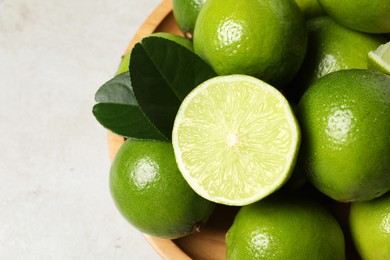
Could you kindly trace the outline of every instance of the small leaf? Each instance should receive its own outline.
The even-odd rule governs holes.
[[[121,104],[138,105],[131,87],[130,73],[126,72],[115,77],[107,82],[102,86],[98,90],[95,95],[95,101],[99,103],[114,103]]]
[[[146,37],[140,42],[136,44],[131,53],[130,64],[131,80],[135,96],[142,110],[150,120],[165,136],[170,137],[175,117],[182,101],[191,90],[206,80],[216,76],[212,68],[199,57],[191,51],[179,44],[170,40],[158,37]]]
[[[134,95],[131,85],[130,76],[129,72],[118,75],[99,88],[95,95],[95,100],[99,103],[94,106],[92,111],[98,122],[106,128],[119,135],[127,137],[131,137],[141,139],[168,140],[148,119],[139,107]]]

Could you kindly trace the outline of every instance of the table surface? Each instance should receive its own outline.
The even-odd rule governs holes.
[[[112,77],[117,67],[122,53],[138,28],[160,1],[156,0],[139,1],[131,0],[71,0],[61,1],[39,0],[0,0],[0,134],[0,181],[1,185],[0,194],[0,259],[113,259],[161,259],[140,233],[124,220],[116,209],[110,195],[108,183],[109,162],[106,132],[96,121],[91,112],[97,88]]]

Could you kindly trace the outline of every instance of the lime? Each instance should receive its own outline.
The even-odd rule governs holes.
[[[340,25],[327,16],[309,19],[307,23],[309,33],[308,36],[308,45],[307,54],[303,63],[298,73],[291,86],[287,87],[285,90],[297,100],[299,100],[305,90],[317,79],[331,72],[344,69],[367,69],[367,54],[386,41],[382,36],[364,33],[353,30]]]
[[[192,41],[186,38],[175,34],[163,32],[158,32],[154,33],[147,37],[159,37],[167,39],[175,42],[185,47],[189,50],[193,51],[193,45]]]
[[[306,18],[316,17],[325,14],[322,8],[317,0],[295,0],[298,6],[301,10]]]
[[[298,106],[298,118],[302,131],[302,152],[305,156],[300,156],[302,167],[305,171],[308,179],[315,187],[328,196],[339,201],[369,200],[379,196],[390,190],[390,140],[389,136],[390,130],[390,76],[376,71],[352,69],[333,72],[321,78],[311,85],[302,98]]]
[[[341,1],[337,0],[318,0],[325,12],[336,21],[346,27],[356,30],[369,33],[390,33],[390,1],[386,0],[345,0]]]
[[[362,202],[358,202],[352,203],[350,214],[350,223],[352,235],[356,246],[363,259],[372,260],[386,260],[390,259],[390,193],[386,194],[373,200]]]
[[[173,145],[178,166],[185,179],[196,192],[205,198],[218,203],[230,205],[243,205],[251,203],[265,197],[279,188],[287,181],[293,169],[300,140],[300,131],[292,110],[283,95],[273,87],[253,77],[241,75],[217,76],[206,81],[194,89],[184,100],[180,107],[174,123],[172,138]]]
[[[390,42],[387,43],[380,46],[374,51],[369,52],[368,57],[368,67],[371,69],[375,69],[384,73],[390,75]]]
[[[181,36],[175,34],[162,32],[157,32],[147,36],[150,37],[159,37],[167,39],[175,42],[183,46],[192,51],[193,51],[193,46],[192,41]],[[126,72],[129,71],[129,67],[131,51],[128,51],[127,53],[122,56],[119,66],[115,75],[118,75]]]
[[[339,225],[330,213],[316,203],[306,199],[295,197],[276,197],[275,194],[256,203],[242,207],[236,216],[233,223],[226,236],[227,254],[227,259],[231,260],[236,259],[264,259],[269,260],[276,259],[303,260],[322,259],[326,260],[330,259],[334,260],[345,259],[344,238],[343,233]]]
[[[200,11],[196,24],[194,34],[194,49],[197,54],[212,66],[218,75],[243,74],[253,76],[279,87],[290,81],[298,70],[304,58],[307,40],[307,32],[302,13],[294,1],[286,0],[267,0],[263,1],[253,0],[240,1],[232,0],[208,0]]]
[[[121,60],[117,70],[115,74],[115,76],[116,76],[129,71],[129,67],[131,51],[126,52],[121,58]]]
[[[184,236],[200,229],[210,216],[214,208],[214,204],[204,199],[198,195],[191,189],[183,178],[178,169],[175,162],[172,145],[169,143],[154,141],[145,141],[128,139],[120,148],[112,164],[110,172],[110,185],[112,196],[118,209],[129,222],[142,232],[155,236],[167,238],[174,238]]]
[[[177,24],[180,29],[188,38],[192,38],[192,34],[194,30],[195,24],[199,13],[206,0],[173,0],[173,13]]]

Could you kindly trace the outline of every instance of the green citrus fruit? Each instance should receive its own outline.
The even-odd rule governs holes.
[[[322,8],[317,0],[295,0],[295,1],[303,13],[306,18],[316,17],[325,14]]]
[[[296,197],[277,197],[273,195],[256,203],[242,207],[236,216],[233,223],[226,236],[227,254],[227,259],[231,260],[254,259],[264,259],[269,260],[276,259],[303,260],[322,259],[326,260],[330,259],[334,260],[345,259],[344,238],[343,232],[337,222],[328,211],[310,200]]]
[[[198,195],[191,189],[183,178],[178,169],[175,162],[172,145],[169,143],[154,141],[145,141],[128,139],[120,148],[112,164],[110,172],[110,187],[112,195],[117,207],[124,217],[133,225],[142,232],[155,236],[167,238],[174,238],[187,235],[199,229],[207,220],[211,214],[214,208],[214,204],[204,199]]]
[[[362,202],[358,202],[352,203],[350,214],[350,222],[351,232],[356,246],[362,258],[366,260],[386,260],[390,259],[390,193],[386,194],[373,200]]]
[[[319,78],[331,72],[344,69],[367,69],[367,54],[386,41],[382,36],[364,33],[352,30],[340,25],[327,16],[310,19],[307,23],[309,32],[308,37],[308,45],[306,57],[298,73],[291,86],[285,89],[296,99],[299,100],[304,91],[315,81]]]
[[[167,39],[175,42],[183,46],[192,51],[193,51],[193,46],[192,41],[181,36],[175,34],[162,32],[157,32],[147,36],[150,37],[159,37]],[[126,72],[129,71],[129,67],[131,51],[130,51],[123,55],[116,73],[115,75],[118,75]]]
[[[206,0],[173,0],[173,13],[177,24],[180,29],[188,38],[192,38],[192,34],[194,30],[195,24],[199,13]]]
[[[370,69],[374,69],[382,72],[388,75],[390,75],[390,42],[387,43],[380,46],[374,51],[369,52],[368,57],[368,66]]]
[[[325,12],[336,21],[346,27],[356,30],[369,33],[390,33],[390,1],[386,0],[346,0],[342,1],[334,0],[318,0]]]
[[[253,76],[279,87],[290,81],[298,70],[304,58],[307,40],[307,32],[302,13],[294,1],[286,0],[267,0],[263,1],[253,0],[240,1],[232,0],[208,0],[200,11],[196,24],[193,39],[195,53],[209,63],[219,75],[242,74]]]
[[[257,78],[241,75],[232,75],[228,76],[219,76],[206,81],[194,89],[184,100],[180,107],[175,119],[172,136],[173,145],[178,166],[185,179],[198,194],[212,201],[229,205],[245,205],[258,200],[270,194],[282,186],[288,179],[293,169],[300,141],[300,131],[293,113],[288,103],[282,94],[276,89]]]
[[[193,51],[193,45],[192,41],[188,39],[178,35],[170,33],[162,32],[157,32],[152,34],[148,37],[159,37],[167,39],[175,42],[185,47],[189,50]]]
[[[116,76],[129,71],[130,58],[131,52],[132,51],[129,51],[123,55],[120,62],[117,70],[115,74],[115,76]]]
[[[376,71],[352,69],[333,72],[321,78],[311,85],[302,98],[298,106],[298,117],[302,131],[302,151],[304,155],[299,157],[309,181],[319,190],[333,199],[340,201],[347,201],[368,200],[379,196],[390,190],[390,140],[389,136],[390,130],[390,76]]]

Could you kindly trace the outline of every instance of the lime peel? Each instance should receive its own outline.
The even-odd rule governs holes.
[[[240,75],[229,75],[216,77],[206,81],[193,90],[183,101],[176,117],[173,129],[172,139],[176,160],[180,171],[189,184],[198,194],[207,199],[219,203],[229,205],[247,205],[267,196],[282,186],[290,176],[295,163],[297,151],[300,143],[300,130],[294,115],[288,102],[277,89],[260,80],[250,76]]]

